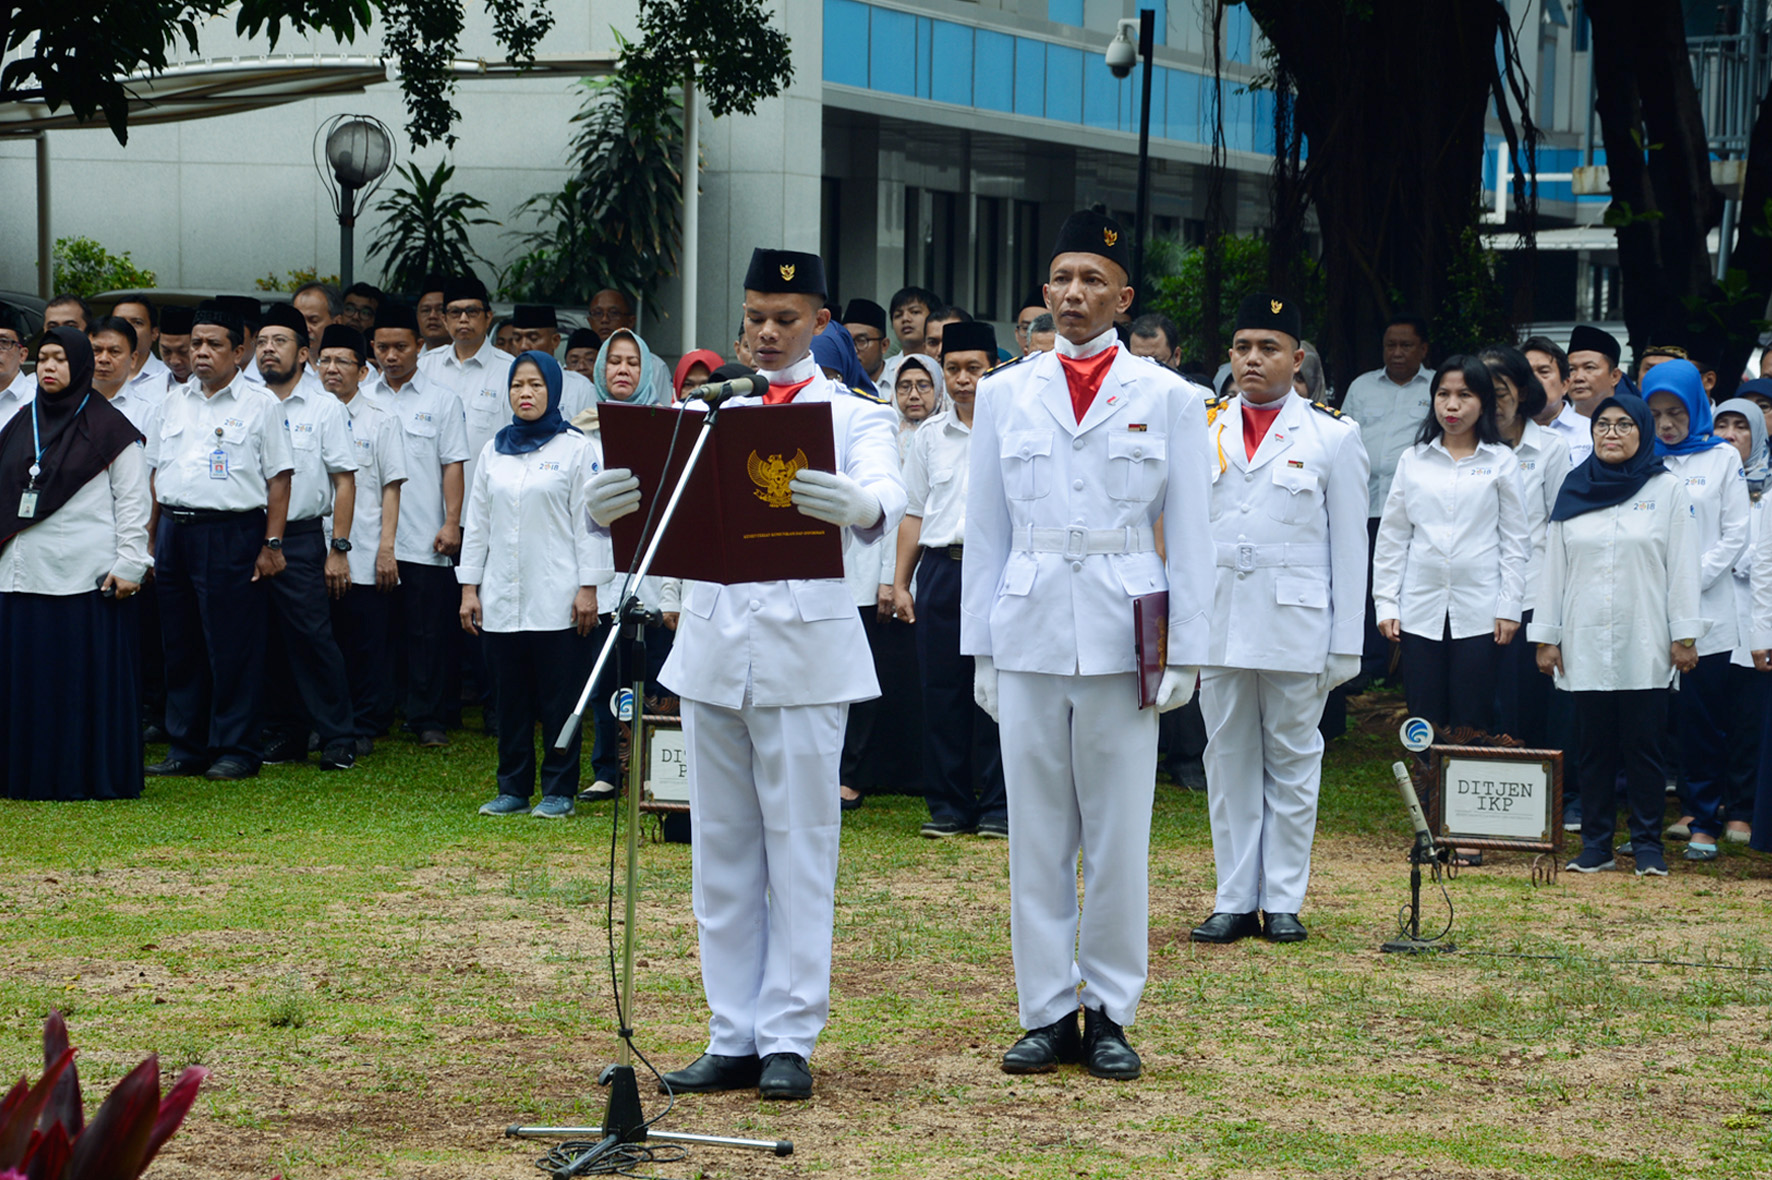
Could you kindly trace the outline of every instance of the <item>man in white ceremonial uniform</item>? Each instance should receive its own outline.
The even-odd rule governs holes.
[[[1058,351],[1028,356],[989,373],[979,387],[972,426],[961,603],[961,652],[975,657],[975,700],[999,722],[1010,831],[1012,945],[1023,1036],[1002,1058],[1007,1073],[1040,1072],[1082,1060],[1096,1077],[1135,1079],[1142,1067],[1123,1030],[1133,1022],[1148,972],[1148,849],[1157,755],[1158,713],[1187,702],[1207,652],[1212,585],[1203,394],[1175,373],[1119,347],[1113,319],[1131,304],[1129,235],[1105,215],[1082,211],[1066,219],[1052,255],[1045,295],[1058,323]],[[1133,598],[1166,590],[1169,596],[1167,663],[1154,709],[1139,709]],[[1076,876],[1080,850],[1085,901],[1079,912]],[[1086,1024],[1081,1038],[1076,1025],[1080,983]],[[1167,561],[1155,551],[1160,521]]]
[[[838,778],[848,704],[880,694],[865,634],[842,577],[743,584],[686,583],[675,643],[659,680],[681,696],[693,825],[694,909],[698,923],[704,987],[712,1014],[708,1050],[688,1067],[663,1076],[676,1093],[757,1087],[765,1099],[805,1098],[812,1090],[808,1057],[828,1016],[833,916],[840,829]],[[771,387],[764,397],[735,399],[731,404],[828,402],[832,410],[837,472],[801,470],[790,483],[794,505],[803,515],[844,527],[844,545],[875,542],[899,522],[905,506],[892,411],[882,402],[847,391],[822,374],[810,352],[812,339],[829,321],[822,261],[815,255],[758,248],[745,279],[744,310],[755,361]],[[641,508],[637,479],[619,466],[591,479],[588,511],[602,527]]]
[[[1294,394],[1294,375],[1302,360],[1300,315],[1293,301],[1259,293],[1241,301],[1231,352],[1235,393],[1214,409],[1209,435],[1212,470],[1211,516],[1217,568],[1210,651],[1200,682],[1201,702],[1209,737],[1204,761],[1218,885],[1213,915],[1190,933],[1194,941],[1223,944],[1260,933],[1275,942],[1302,942],[1308,935],[1298,917],[1307,887],[1324,746],[1319,724],[1329,691],[1356,676],[1360,668],[1367,561],[1368,460],[1358,427],[1336,411]]]

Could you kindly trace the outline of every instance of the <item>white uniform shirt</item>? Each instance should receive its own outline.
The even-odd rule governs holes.
[[[419,372],[433,383],[453,392],[459,399],[464,412],[469,461],[463,473],[470,485],[473,477],[473,461],[497,432],[512,421],[512,412],[509,399],[510,369],[516,358],[494,346],[489,335],[476,353],[465,361],[458,359],[454,347],[440,349],[421,358]]]
[[[600,446],[579,432],[570,431],[555,435],[535,451],[516,455],[500,454],[490,440],[479,454],[465,512],[461,563],[455,573],[460,584],[479,586],[483,628],[489,632],[558,631],[572,627],[571,606],[580,587],[598,585],[612,561],[607,534],[595,535],[587,528],[586,485],[600,465]]]
[[[237,373],[230,384],[207,398],[198,377],[170,391],[161,406],[154,434],[147,439],[146,460],[154,471],[155,491],[161,504],[190,510],[243,511],[268,507],[268,480],[294,467],[282,405],[271,392]]]
[[[1582,416],[1571,403],[1565,400],[1557,417],[1543,428],[1565,441],[1570,453],[1570,469],[1580,466],[1592,453],[1593,448],[1591,428],[1591,419]]]
[[[1400,458],[1412,445],[1432,406],[1430,388],[1433,371],[1424,366],[1402,386],[1393,382],[1382,368],[1362,374],[1353,381],[1340,407],[1345,416],[1353,419],[1360,428],[1363,443],[1370,461],[1368,517],[1379,517],[1383,513]]]
[[[907,499],[906,515],[921,518],[920,544],[928,549],[964,544],[966,499],[969,480],[969,449],[973,430],[950,408],[928,419],[910,438],[905,451],[904,476]]]
[[[171,385],[176,384],[171,378],[171,370],[160,358],[150,355],[140,371],[127,380],[122,392],[133,394],[156,403],[162,399]]]
[[[1665,456],[1662,460],[1668,471],[1684,479],[1697,524],[1702,617],[1711,624],[1696,648],[1700,657],[1730,651],[1738,644],[1735,592],[1731,571],[1748,546],[1750,500],[1739,452],[1732,444],[1724,444],[1691,454]]]
[[[1731,664],[1747,668],[1753,668],[1752,651],[1756,649],[1756,636],[1760,631],[1756,619],[1755,566],[1765,563],[1768,554],[1764,543],[1766,498],[1753,499],[1750,488],[1749,542],[1732,570],[1738,629],[1737,646],[1731,653]],[[1772,583],[1772,569],[1761,572],[1761,581]]]
[[[1566,691],[1625,691],[1666,688],[1675,679],[1670,650],[1673,640],[1701,638],[1707,625],[1700,615],[1697,531],[1690,500],[1679,478],[1665,471],[1651,477],[1635,495],[1622,503],[1549,524],[1540,600],[1527,631],[1530,643],[1560,645],[1564,673],[1555,680]]]
[[[375,560],[382,533],[382,497],[386,486],[405,483],[407,476],[402,432],[392,413],[381,403],[365,397],[361,391],[344,408],[348,417],[351,444],[356,463],[354,507],[350,538],[353,546],[347,557],[353,585],[375,586]]]
[[[130,383],[126,383],[110,401],[111,405],[122,413],[144,436],[144,440],[149,437],[160,407],[164,400],[164,391],[159,395],[145,394]]]
[[[92,592],[107,573],[140,584],[151,561],[147,530],[150,508],[147,472],[143,448],[132,444],[124,448],[106,470],[92,477],[59,509],[15,535],[0,553],[0,591],[65,596]]]
[[[1219,405],[1210,428],[1212,469],[1210,512],[1216,571],[1208,665],[1278,672],[1322,673],[1330,654],[1358,655],[1362,647],[1367,565],[1368,464],[1359,432],[1350,419],[1319,411],[1302,397],[1288,394],[1252,457],[1247,456],[1240,396]]]
[[[594,384],[581,373],[562,367],[562,391],[559,409],[562,416],[569,422],[578,414],[596,404]]]
[[[1526,520],[1531,549],[1525,577],[1524,610],[1535,609],[1538,584],[1541,578],[1544,548],[1549,517],[1570,467],[1568,447],[1561,437],[1527,419],[1520,443],[1513,451],[1519,464]]]
[[[1451,639],[1461,639],[1491,633],[1497,619],[1521,619],[1529,544],[1518,460],[1504,443],[1480,443],[1472,456],[1454,461],[1439,438],[1406,450],[1399,462],[1377,535],[1372,578],[1376,620],[1399,619],[1404,632],[1436,641],[1444,639],[1449,619]]]
[[[453,564],[449,556],[433,552],[433,544],[446,519],[441,468],[451,462],[463,462],[469,457],[464,417],[459,398],[453,393],[428,381],[422,374],[417,374],[398,391],[385,394],[385,402],[400,428],[408,482],[402,488],[396,542],[396,559],[402,561],[440,566]],[[464,479],[464,513],[467,486]]]
[[[0,427],[4,426],[15,415],[36,397],[37,387],[35,376],[21,369],[9,385],[0,392]]]
[[[877,608],[881,585],[891,586],[894,580],[897,544],[897,524],[877,538],[866,542],[853,539],[844,546],[845,581],[854,605],[861,611]],[[838,382],[837,389],[871,404],[880,404],[868,391],[852,390]]]
[[[1755,547],[1755,553],[1750,572],[1751,607],[1747,617],[1750,621],[1750,632],[1746,638],[1750,650],[1772,650],[1772,528],[1766,528],[1762,523]]]
[[[292,522],[331,516],[333,504],[332,474],[356,470],[359,461],[351,442],[349,417],[343,405],[323,388],[304,377],[282,403],[294,463],[288,518]]]

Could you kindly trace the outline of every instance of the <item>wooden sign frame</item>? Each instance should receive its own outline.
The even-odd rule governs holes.
[[[1521,748],[1515,739],[1460,731],[1452,735],[1459,744],[1437,744],[1429,747],[1427,777],[1432,786],[1428,820],[1438,843],[1464,849],[1560,854],[1564,844],[1562,817],[1564,793],[1563,750]],[[1550,788],[1542,838],[1535,840],[1500,836],[1472,831],[1452,831],[1446,817],[1448,772],[1458,763],[1474,761],[1529,764],[1538,767],[1548,780]]]

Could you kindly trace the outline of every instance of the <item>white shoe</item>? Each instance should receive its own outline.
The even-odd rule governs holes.
[[[618,786],[605,780],[598,779],[589,787],[580,792],[577,797],[578,801],[593,802],[603,801],[614,798],[619,792]]]

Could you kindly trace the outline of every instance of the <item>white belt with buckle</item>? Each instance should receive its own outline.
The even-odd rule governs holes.
[[[1216,544],[1216,566],[1247,572],[1257,568],[1290,566],[1313,567],[1324,567],[1330,564],[1329,546],[1325,544],[1285,544],[1221,543]]]
[[[1017,551],[1041,553],[1058,553],[1073,561],[1089,556],[1144,553],[1155,551],[1154,530],[1149,526],[1128,526],[1110,529],[1088,529],[1081,526],[1062,528],[1043,528],[1023,525],[1014,531],[1014,547]]]

